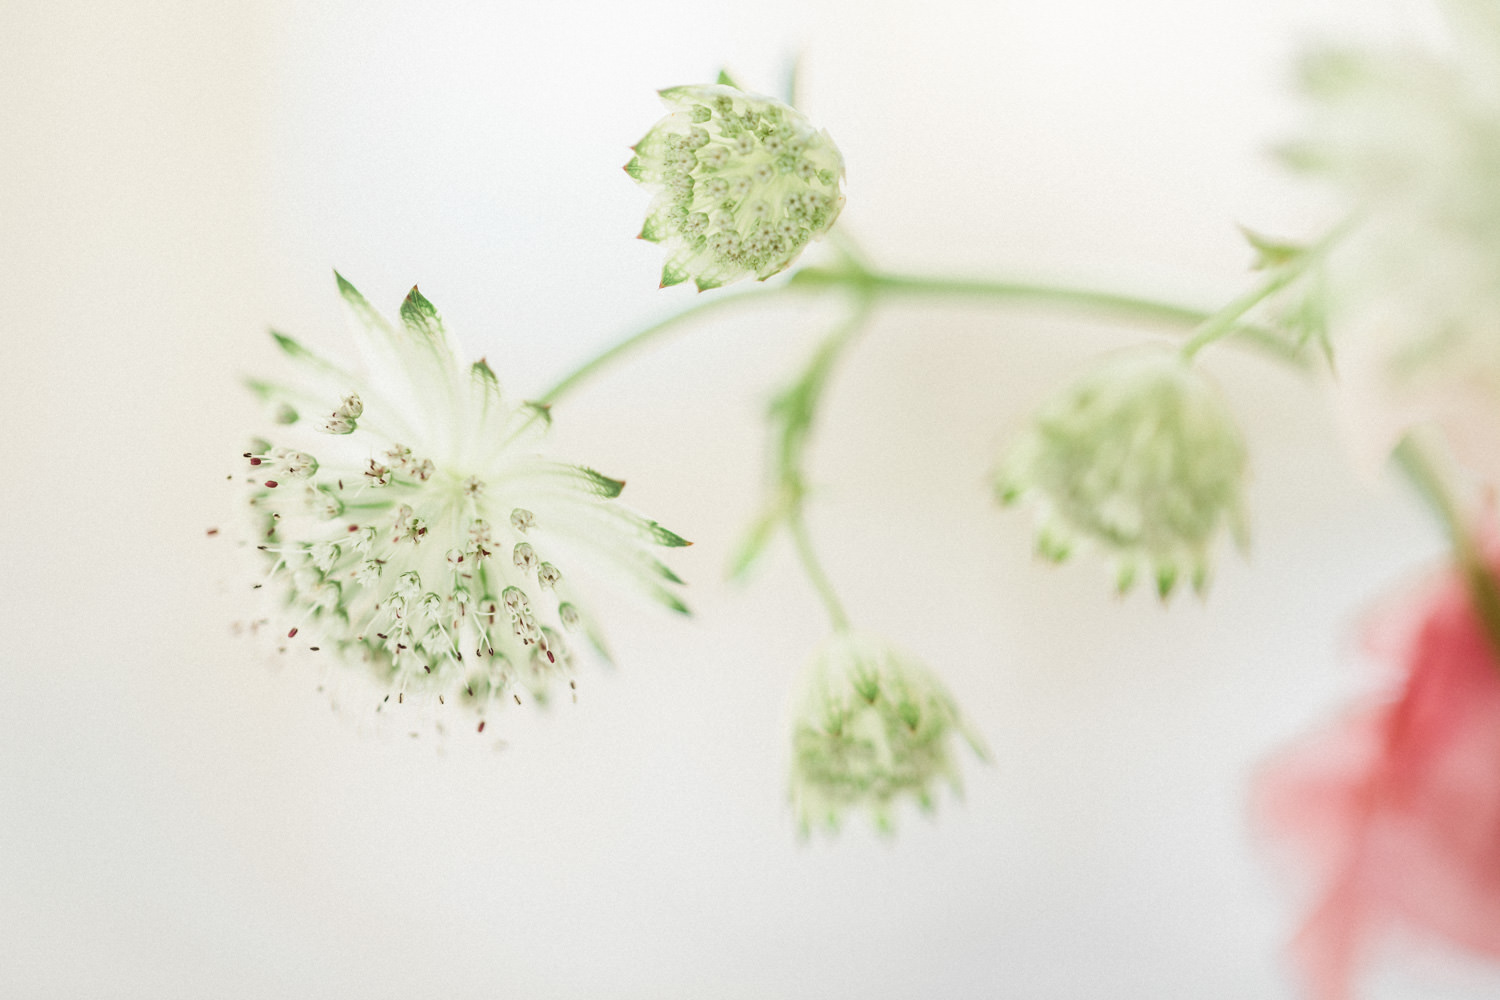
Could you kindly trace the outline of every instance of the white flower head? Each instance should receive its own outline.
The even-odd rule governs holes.
[[[1038,551],[1059,562],[1082,540],[1103,547],[1117,557],[1119,589],[1128,590],[1143,567],[1153,571],[1161,597],[1169,596],[1182,573],[1189,573],[1197,590],[1206,586],[1211,548],[1221,530],[1228,528],[1243,546],[1246,534],[1242,496],[1246,467],[1246,448],[1231,413],[1212,385],[1175,350],[1152,350],[1115,356],[1052,396],[1043,406],[996,476],[997,497],[1005,504],[1030,496],[1039,512]]]
[[[284,334],[272,335],[298,370],[293,380],[249,383],[276,413],[276,429],[244,456],[249,466],[249,502],[269,574],[266,584],[284,595],[289,634],[365,663],[397,701],[423,694],[478,710],[520,698],[518,684],[540,698],[573,667],[573,637],[581,634],[603,649],[575,591],[571,567],[582,565],[623,576],[674,610],[687,611],[672,589],[681,582],[649,549],[689,543],[614,501],[625,484],[587,468],[549,460],[536,449],[550,419],[544,406],[509,399],[484,359],[464,366],[435,308],[413,287],[392,324],[340,276],[338,283],[364,363],[364,373],[324,360]]]
[[[1296,167],[1334,182],[1351,203],[1353,224],[1329,254],[1327,315],[1339,362],[1338,395],[1342,418],[1358,452],[1377,465],[1407,428],[1430,419],[1444,427],[1461,458],[1500,482],[1500,261],[1500,15],[1493,3],[1453,0],[1444,5],[1450,34],[1447,44],[1374,51],[1319,51],[1307,60],[1302,81],[1313,111],[1305,139],[1287,148]]]
[[[986,755],[979,742],[967,729],[951,696],[933,674],[915,659],[871,635],[839,631],[817,648],[803,678],[794,721],[790,795],[803,832],[819,824],[835,830],[849,810],[866,809],[879,830],[890,830],[894,805],[903,800],[915,801],[924,811],[932,808],[937,784],[943,780],[957,793],[961,788],[952,745],[961,736],[980,757]]]
[[[674,87],[659,93],[670,112],[634,148],[635,156],[624,168],[636,180],[657,190],[639,238],[662,243],[668,252],[660,283],[665,287],[692,279],[701,291],[753,275],[761,281],[787,268],[810,242],[830,230],[843,206],[843,158],[826,131],[816,130],[802,114],[782,102],[722,84]]]

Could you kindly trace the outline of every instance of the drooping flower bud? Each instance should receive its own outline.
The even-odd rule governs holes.
[[[848,810],[867,809],[878,828],[889,831],[893,806],[905,798],[916,802],[924,811],[932,809],[935,789],[941,779],[959,792],[959,775],[952,751],[953,738],[962,736],[979,756],[985,754],[975,737],[968,732],[949,693],[921,663],[874,636],[840,631],[824,642],[815,653],[804,676],[794,723],[790,795],[803,832],[818,824],[835,830]]]
[[[1117,556],[1120,591],[1128,590],[1143,567],[1154,574],[1159,594],[1165,599],[1185,572],[1200,592],[1208,580],[1211,547],[1222,529],[1228,528],[1243,547],[1246,536],[1242,494],[1246,468],[1246,449],[1233,417],[1213,386],[1175,351],[1155,350],[1114,357],[1054,395],[1035,416],[1028,431],[1004,463],[996,479],[997,498],[1006,505],[1028,495],[1039,510],[1038,551],[1059,562],[1080,542],[1092,542]]]
[[[842,182],[844,171],[842,156],[825,130],[816,130],[800,112],[772,98],[746,93],[728,85],[679,86],[659,92],[670,112],[634,148],[635,156],[624,168],[634,179],[657,190],[639,238],[664,244],[668,254],[660,282],[664,287],[692,279],[702,291],[752,275],[763,280],[789,267],[810,240],[819,238],[832,227],[843,205]]]

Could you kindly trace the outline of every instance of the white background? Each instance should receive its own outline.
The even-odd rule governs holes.
[[[364,703],[331,709],[319,665],[231,634],[254,610],[232,535],[235,461],[259,417],[238,380],[278,364],[263,329],[275,324],[334,354],[346,353],[330,268],[391,309],[418,280],[474,356],[486,354],[511,388],[533,393],[605,343],[694,299],[688,288],[657,291],[658,249],[633,240],[647,198],[619,169],[658,112],[654,88],[710,79],[723,63],[754,89],[776,90],[789,54],[804,53],[804,108],[839,141],[850,168],[844,227],[887,267],[1076,280],[1213,305],[1243,289],[1248,258],[1236,222],[1292,237],[1314,233],[1329,207],[1277,169],[1266,150],[1295,129],[1290,56],[1314,36],[1405,31],[1431,17],[1419,8],[1200,0],[671,3],[10,3],[0,33],[0,956],[0,995],[21,997],[1266,998],[1297,995],[1282,949],[1297,919],[1299,895],[1251,832],[1245,794],[1256,763],[1381,679],[1352,652],[1358,610],[1439,554],[1439,535],[1397,483],[1362,479],[1345,458],[1319,387],[1228,349],[1207,357],[1246,425],[1253,450],[1254,548],[1247,562],[1227,553],[1209,601],[1116,600],[1098,559],[1053,569],[1032,561],[1027,515],[992,509],[984,476],[1026,412],[1091,354],[1142,338],[1140,332],[1016,310],[905,306],[886,309],[834,385],[815,455],[817,539],[856,619],[920,653],[944,675],[994,752],[993,767],[966,761],[966,794],[882,840],[856,821],[840,836],[798,843],[784,794],[786,698],[802,661],[825,632],[820,612],[782,547],[746,588],[721,584],[723,563],[757,500],[764,400],[808,352],[829,311],[749,310],[630,360],[557,409],[557,452],[630,479],[629,501],[698,542],[675,557],[698,615],[684,624],[621,592],[607,606],[619,669],[585,669],[579,704],[508,714],[495,741],[373,727]],[[1482,997],[1500,988],[1492,970],[1406,945],[1374,966],[1369,997]]]

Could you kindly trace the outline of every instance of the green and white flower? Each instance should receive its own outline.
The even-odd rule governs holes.
[[[463,365],[435,308],[413,287],[393,324],[380,314],[341,276],[338,284],[364,364],[362,372],[325,360],[285,335],[272,334],[297,371],[286,381],[253,380],[250,385],[271,408],[276,426],[246,454],[249,501],[267,571],[265,585],[281,591],[289,634],[367,665],[396,702],[420,694],[483,711],[520,697],[518,686],[543,699],[553,679],[571,678],[574,634],[603,648],[575,590],[574,567],[623,576],[672,609],[687,611],[673,589],[682,582],[649,549],[689,544],[677,535],[614,501],[625,484],[584,467],[548,460],[536,448],[550,421],[545,407],[508,398],[485,360]]]
[[[942,780],[960,792],[960,781],[953,750],[954,740],[962,737],[981,758],[986,752],[963,723],[953,698],[920,662],[870,635],[839,630],[818,648],[803,678],[794,721],[790,795],[803,833],[818,824],[835,830],[849,810],[866,809],[879,829],[891,829],[893,807],[901,800],[915,801],[924,811],[933,808],[936,785]]]
[[[1080,542],[1091,542],[1116,555],[1120,591],[1128,590],[1143,568],[1154,573],[1159,594],[1166,598],[1184,572],[1201,591],[1209,575],[1211,549],[1220,531],[1228,528],[1243,547],[1246,535],[1242,496],[1246,469],[1246,449],[1233,417],[1213,386],[1175,350],[1153,350],[1114,357],[1054,395],[1035,416],[1027,432],[1003,464],[996,480],[997,497],[1006,505],[1029,495],[1039,512],[1038,551],[1059,562]]]
[[[1500,259],[1500,14],[1489,0],[1450,0],[1442,4],[1448,36],[1423,47],[1410,43],[1381,50],[1320,50],[1305,61],[1302,84],[1311,109],[1304,139],[1286,148],[1291,164],[1333,183],[1345,197],[1352,223],[1329,255],[1326,313],[1338,363],[1337,399],[1352,443],[1370,466],[1378,467],[1398,439],[1415,424],[1437,422],[1469,465],[1500,483]]]
[[[801,113],[779,101],[720,84],[669,88],[659,93],[670,112],[634,148],[635,156],[624,168],[634,179],[657,190],[639,238],[663,244],[668,254],[660,282],[664,287],[692,279],[702,291],[752,275],[763,280],[787,268],[810,242],[830,230],[842,207],[843,158],[826,131],[816,130]]]

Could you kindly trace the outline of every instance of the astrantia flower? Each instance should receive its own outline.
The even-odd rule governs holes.
[[[952,749],[955,738],[964,738],[977,753],[982,753],[978,741],[967,731],[951,696],[921,663],[872,636],[839,631],[816,651],[804,677],[794,725],[790,793],[802,829],[821,824],[835,828],[850,809],[867,809],[880,829],[890,829],[892,807],[901,799],[914,800],[923,810],[932,808],[935,787],[941,779],[958,791],[959,777]]]
[[[1354,975],[1368,943],[1385,929],[1400,927],[1489,957],[1500,958],[1500,681],[1500,668],[1462,580],[1456,574],[1379,617],[1387,636],[1377,638],[1377,652],[1402,671],[1401,685],[1389,700],[1354,715],[1272,764],[1258,787],[1258,811],[1271,832],[1300,849],[1317,882],[1317,895],[1293,946],[1316,1000],[1349,1000]]]
[[[1452,0],[1444,5],[1452,35],[1445,49],[1408,47],[1381,52],[1323,51],[1308,60],[1303,80],[1314,111],[1306,139],[1288,148],[1293,164],[1335,183],[1348,198],[1353,224],[1328,255],[1326,312],[1339,365],[1339,402],[1354,443],[1365,457],[1378,463],[1410,426],[1430,420],[1443,426],[1466,463],[1500,482],[1500,252],[1500,19],[1492,2]]]
[[[518,683],[544,698],[550,678],[570,672],[575,632],[598,642],[573,587],[573,567],[616,571],[677,611],[686,610],[670,588],[681,581],[649,552],[651,546],[685,546],[684,539],[614,502],[624,484],[589,469],[546,459],[535,448],[549,421],[546,408],[507,398],[485,360],[463,366],[434,307],[414,288],[401,306],[399,323],[389,323],[341,276],[338,283],[364,363],[364,374],[324,360],[286,336],[273,335],[298,370],[295,380],[250,383],[276,414],[277,429],[248,453],[250,497],[269,574],[267,583],[285,594],[288,633],[365,663],[398,699],[422,692],[482,710],[496,700],[519,700]]]
[[[1154,573],[1161,596],[1169,595],[1181,573],[1189,573],[1197,589],[1207,582],[1212,544],[1226,527],[1243,543],[1245,532],[1242,498],[1247,453],[1232,415],[1211,384],[1175,351],[1151,351],[1115,357],[1056,394],[1043,406],[997,476],[997,496],[1006,504],[1028,495],[1038,509],[1041,524],[1037,546],[1042,554],[1061,561],[1080,540],[1096,543],[1118,558],[1120,589],[1128,589],[1142,567]]]
[[[663,287],[692,279],[702,291],[754,274],[761,281],[787,268],[809,242],[830,230],[842,207],[843,158],[826,131],[816,130],[799,112],[781,102],[724,85],[681,86],[659,92],[670,112],[634,148],[636,155],[624,168],[634,179],[657,190],[639,238],[664,244],[668,254],[661,280]]]

